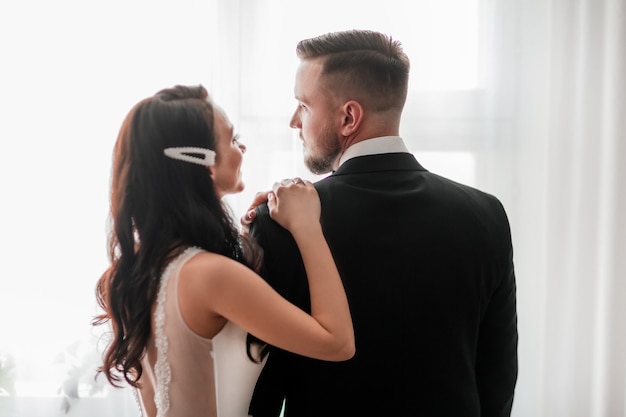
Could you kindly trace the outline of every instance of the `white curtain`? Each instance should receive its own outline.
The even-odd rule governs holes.
[[[356,27],[387,31],[402,41],[412,60],[411,90],[401,130],[410,148],[428,169],[489,191],[501,199],[511,219],[518,284],[520,372],[513,412],[514,417],[626,417],[626,219],[626,81],[626,2],[622,0],[468,0],[304,1],[300,0],[114,1],[96,4],[78,0],[2,2],[0,6],[0,146],[0,213],[0,416],[137,416],[137,407],[128,389],[114,390],[93,379],[98,336],[90,331],[89,320],[97,311],[92,288],[106,265],[106,220],[111,149],[124,115],[137,100],[173,84],[204,84],[232,119],[248,148],[244,164],[245,193],[227,199],[238,218],[258,189],[266,189],[278,178],[295,175],[316,179],[304,169],[298,140],[287,124],[293,108],[293,78],[297,64],[294,51],[297,40],[329,31]]]
[[[626,415],[626,234],[626,101],[626,5],[622,0],[538,1],[519,2],[520,34],[517,51],[520,57],[519,79],[517,91],[516,150],[517,198],[512,212],[519,290],[520,354],[520,375],[515,410],[516,416],[576,416],[613,417]]]

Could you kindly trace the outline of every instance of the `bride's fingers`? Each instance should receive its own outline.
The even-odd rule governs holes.
[[[279,188],[282,187],[287,187],[291,185],[303,185],[306,187],[311,182],[303,180],[302,179],[298,177],[293,177],[295,178],[289,178],[283,179],[279,182],[274,182],[272,189],[274,193],[277,193]]]
[[[276,206],[276,196],[274,192],[269,192],[267,196],[268,198],[267,203],[270,210],[270,211],[274,209]]]

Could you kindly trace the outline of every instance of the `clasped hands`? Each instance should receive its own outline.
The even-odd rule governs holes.
[[[256,216],[255,208],[271,199],[275,198],[280,188],[286,188],[296,186],[305,186],[311,183],[298,177],[293,178],[287,178],[273,184],[272,190],[257,192],[254,197],[253,200],[243,216],[240,219],[242,233],[245,235],[249,234],[250,226],[253,222]]]

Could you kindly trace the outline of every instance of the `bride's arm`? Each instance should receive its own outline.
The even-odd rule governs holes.
[[[270,194],[268,204],[272,217],[291,232],[301,252],[309,281],[311,301],[311,311],[310,315],[283,298],[255,273],[239,263],[219,255],[206,253],[197,256],[188,263],[182,272],[188,275],[198,288],[191,293],[202,294],[205,315],[214,319],[225,318],[234,322],[252,334],[270,344],[295,353],[319,359],[338,361],[351,358],[355,351],[354,333],[346,294],[329,248],[323,235],[319,219],[321,210],[317,193],[312,184],[307,182],[302,184],[289,184],[275,187],[274,194]]]

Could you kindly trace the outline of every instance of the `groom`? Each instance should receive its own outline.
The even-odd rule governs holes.
[[[300,132],[306,165],[315,174],[333,173],[315,184],[322,202],[322,225],[347,290],[356,336],[356,355],[351,361],[335,363],[309,359],[273,348],[257,383],[249,411],[254,417],[277,416],[285,398],[285,417],[404,416],[497,417],[510,416],[517,376],[517,341],[516,290],[511,239],[507,215],[496,197],[428,172],[408,151],[398,132],[407,91],[409,62],[399,43],[380,33],[356,30],[328,34],[300,42],[296,51],[301,61],[296,77],[295,92],[298,105],[289,125]],[[279,292],[305,309],[309,309],[306,275],[296,245],[289,234],[270,219],[266,205],[260,205],[249,231],[264,250],[264,278]]]

